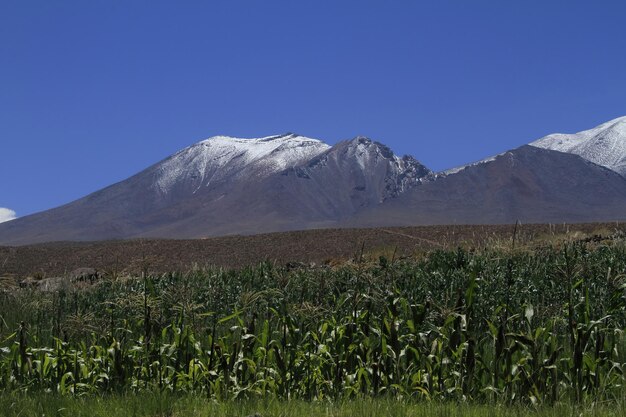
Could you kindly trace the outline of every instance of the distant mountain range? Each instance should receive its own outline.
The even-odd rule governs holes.
[[[149,237],[168,238],[197,238],[233,234],[244,234],[317,228],[387,226],[464,223],[485,224],[523,222],[580,222],[626,220],[626,116],[577,134],[553,134],[521,147],[475,163],[436,174],[411,156],[397,157],[387,146],[364,137],[359,137],[330,146],[318,140],[290,134],[254,139],[246,139],[218,136],[196,143],[127,179],[60,207],[0,224],[0,244],[11,245],[67,240],[80,241]]]

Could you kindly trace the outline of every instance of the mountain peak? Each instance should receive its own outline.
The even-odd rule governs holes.
[[[209,144],[217,142],[229,143],[233,143],[255,145],[267,143],[288,142],[300,142],[325,143],[319,140],[307,137],[294,133],[288,132],[288,133],[257,138],[243,138],[224,135],[218,135],[200,141],[195,145],[205,144]]]
[[[531,146],[568,153],[576,154],[592,162],[610,169],[626,177],[626,115],[604,123],[596,127],[573,134],[552,134],[530,143]]]
[[[385,145],[363,136],[343,141],[332,147],[318,140],[291,133],[248,139],[226,136],[214,136],[190,146],[127,179],[60,207],[0,225],[0,244],[66,240],[89,240],[153,236],[167,238],[267,232],[311,228],[345,226],[350,218],[353,226],[365,226],[463,222],[488,223],[520,220],[540,222],[623,220],[626,203],[626,178],[618,174],[626,175],[626,117],[620,117],[588,130],[574,134],[549,135],[531,144],[456,170],[435,174],[411,156],[398,157]]]
[[[626,116],[622,116],[611,120],[600,125],[596,128],[614,128],[616,127],[621,129],[626,127]]]
[[[358,135],[349,141],[350,143],[361,144],[370,144],[374,142],[368,137],[360,135]]]
[[[217,183],[235,175],[248,175],[252,178],[261,178],[289,167],[298,165],[326,151],[330,146],[319,140],[288,133],[288,134],[249,139],[226,136],[215,136],[204,140],[182,150],[153,167],[155,178],[155,186],[162,194],[170,194],[172,189],[178,188],[181,183],[190,184],[187,188],[191,187],[193,194],[204,187]]]

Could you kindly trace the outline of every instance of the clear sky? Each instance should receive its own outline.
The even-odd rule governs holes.
[[[248,137],[294,132],[333,143],[362,134],[389,145],[398,154],[411,154],[431,168],[438,171],[517,147],[552,132],[576,132],[626,114],[626,1],[527,0],[523,1],[365,1],[272,1],[168,1],[0,0],[0,206],[14,211],[20,216],[57,206],[124,179],[192,143],[217,134]]]

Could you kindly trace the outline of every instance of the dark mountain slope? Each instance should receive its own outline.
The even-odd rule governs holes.
[[[441,177],[432,182],[427,182],[396,198],[359,214],[344,224],[362,226],[383,225],[482,224],[513,223],[518,220],[525,223],[551,223],[626,220],[626,182],[619,174],[574,155],[528,146],[523,146],[499,156],[490,161],[468,166],[456,173]]]

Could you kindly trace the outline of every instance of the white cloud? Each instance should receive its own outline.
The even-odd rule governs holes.
[[[10,209],[6,208],[0,207],[0,223],[12,220],[16,218],[16,212]]]

